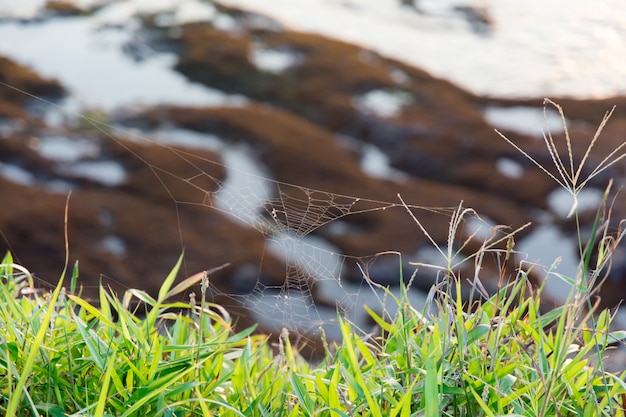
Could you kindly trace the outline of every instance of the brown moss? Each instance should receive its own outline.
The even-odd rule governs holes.
[[[12,135],[4,138],[0,143],[0,162],[17,164],[32,173],[44,175],[49,175],[52,170],[53,166],[49,161],[43,158],[35,151],[37,139],[33,138],[25,138],[19,135]]]
[[[237,43],[233,44],[232,35],[211,29],[192,27],[185,31],[183,42],[188,48],[181,58],[181,64],[192,58],[202,78],[217,71],[230,79],[226,82],[212,82],[186,74],[193,79],[206,82],[215,87],[235,90],[251,97],[275,104],[323,127],[327,139],[321,140],[306,130],[286,134],[292,124],[283,116],[272,115],[272,123],[267,123],[253,111],[239,116],[251,122],[235,124],[221,120],[227,113],[212,116],[211,122],[189,122],[192,129],[211,124],[218,130],[223,127],[235,136],[242,135],[251,138],[262,136],[259,152],[281,180],[310,184],[309,177],[319,174],[326,181],[313,181],[327,191],[350,193],[341,184],[352,184],[350,177],[362,175],[357,164],[347,151],[332,145],[334,138],[327,136],[328,131],[346,133],[365,141],[377,143],[387,149],[394,166],[417,177],[449,184],[456,183],[487,193],[502,194],[505,178],[501,176],[481,182],[476,174],[493,166],[493,160],[512,150],[484,120],[482,109],[475,96],[429,74],[398,61],[388,59],[350,44],[328,39],[322,36],[291,31],[256,31],[236,35]],[[388,120],[362,114],[353,106],[354,95],[379,88],[400,90],[409,93],[414,100],[399,115]],[[251,42],[257,42],[272,48],[291,50],[303,57],[301,62],[279,76],[254,70],[248,59]],[[506,193],[516,201],[543,202],[545,187],[525,188],[519,192],[510,186]],[[230,51],[238,56],[236,69],[227,65],[221,70],[220,51],[212,58],[211,45],[223,38]],[[298,172],[286,172],[296,159],[294,155],[304,150],[308,153],[306,160],[300,160]],[[538,154],[546,152],[530,138],[522,138],[520,144],[530,150],[538,148]],[[341,162],[325,168],[328,153],[335,153],[337,161],[353,159],[352,165]],[[406,82],[399,86],[390,76],[391,69],[405,73]],[[279,149],[269,143],[279,125],[282,129]],[[368,184],[360,184],[359,190],[373,188]],[[289,141],[286,136],[298,135],[299,139]]]
[[[299,88],[314,92],[317,88],[321,88],[316,97],[325,96],[329,93],[347,95],[357,94],[379,88],[394,87],[395,83],[392,80],[384,60],[379,55],[351,44],[335,40],[319,35],[288,31],[281,32],[270,32],[261,37],[268,47],[283,48],[302,53],[303,59],[300,63],[287,71],[285,77],[298,80]]]
[[[83,10],[75,4],[73,2],[61,0],[48,0],[45,6],[47,10],[52,12],[57,15],[64,16],[75,16],[83,14]]]
[[[545,173],[541,172],[533,166],[528,166],[528,168],[520,178],[512,178],[499,173],[495,165],[483,161],[473,164],[467,164],[463,169],[458,172],[459,182],[463,183],[478,189],[480,188],[487,189],[510,201],[515,202],[521,207],[532,208],[546,208],[546,196],[558,186],[555,182],[547,180]]]
[[[503,191],[503,178],[480,182],[475,174],[492,166],[494,160],[511,149],[484,120],[481,104],[477,98],[446,81],[433,77],[426,72],[347,43],[340,42],[317,35],[286,30],[280,31],[257,30],[234,35],[201,26],[192,26],[185,30],[183,40],[186,50],[181,57],[180,65],[193,61],[198,75],[186,74],[193,79],[272,103],[322,126],[325,131],[346,133],[362,140],[379,144],[388,151],[394,166],[416,177],[446,183],[459,183],[480,191],[499,194]],[[334,138],[327,139],[311,147],[317,139],[280,140],[280,151],[269,145],[270,131],[282,125],[288,131],[290,124],[283,116],[272,115],[273,123],[266,123],[252,112],[241,117],[252,122],[237,124],[240,134],[254,138],[263,135],[258,151],[282,179],[307,184],[310,173],[318,171],[326,159],[324,153],[337,153],[337,161],[353,159],[345,150],[339,150],[329,144]],[[398,116],[387,120],[361,113],[353,104],[355,95],[379,88],[406,91],[414,100]],[[257,71],[247,58],[253,41],[269,47],[294,51],[302,57],[301,62],[279,75]],[[326,178],[325,183],[315,182],[334,192],[347,192],[346,188],[338,190],[338,184],[353,182],[343,178],[361,175],[359,166],[353,161],[352,165],[341,163],[330,168],[323,168],[319,176]],[[508,193],[518,202],[528,198],[533,202],[541,202],[543,187],[533,194],[527,188],[519,193],[509,188]],[[293,154],[305,150],[309,155],[299,170],[299,176],[286,172],[283,176],[276,170],[287,171],[293,164]],[[212,50],[222,45],[238,58],[219,61],[224,52]],[[226,114],[214,116],[211,123],[198,121],[190,124],[213,124],[218,131],[225,122],[218,120]],[[406,81],[400,85],[391,78],[391,70],[403,71]],[[531,138],[522,138],[521,145],[544,153]],[[224,75],[228,80],[207,80],[216,72]],[[312,135],[307,132],[296,132],[300,137]],[[232,130],[233,123],[228,122],[227,130]]]
[[[164,276],[174,264],[181,251],[185,249],[185,268],[180,277],[229,262],[232,266],[211,277],[214,288],[229,294],[242,290],[230,281],[241,265],[251,265],[259,270],[257,277],[266,284],[281,285],[284,281],[285,264],[265,252],[265,238],[261,233],[235,222],[227,215],[212,207],[207,197],[226,176],[216,154],[206,151],[192,151],[152,144],[140,144],[112,138],[102,145],[104,156],[114,158],[125,166],[129,175],[127,183],[120,187],[108,188],[87,182],[75,187],[69,202],[69,222],[67,226],[70,247],[69,260],[80,262],[81,282],[89,296],[95,295],[92,291],[101,282],[120,292],[128,288],[142,288],[155,295]],[[0,234],[3,239],[0,252],[11,250],[19,260],[42,279],[55,284],[63,267],[65,195],[52,193],[42,186],[21,186],[0,178],[0,198],[7,203],[0,206]],[[1,141],[4,161],[16,163],[43,179],[53,179],[58,175],[50,162],[41,158],[26,138],[12,137]],[[126,247],[126,255],[116,253],[104,245],[107,238],[119,239]]]
[[[249,59],[250,46],[248,38],[244,35],[222,32],[207,25],[200,24],[184,27],[180,40],[185,50],[175,68],[192,80],[225,90],[241,93],[257,90],[252,84],[258,76],[257,71]]]
[[[0,85],[0,117],[13,118],[20,118],[25,116],[24,106],[29,99],[29,94],[40,97],[55,99],[61,97],[65,93],[63,88],[58,81],[44,78],[40,76],[29,68],[16,63],[8,58],[0,56],[0,82],[8,85]]]
[[[101,281],[120,293],[129,288],[141,288],[154,295],[168,270],[173,266],[181,251],[185,248],[185,266],[179,277],[182,277],[226,263],[233,265],[211,277],[213,287],[228,293],[236,292],[228,281],[238,265],[251,264],[260,268],[259,276],[268,282],[279,286],[284,280],[284,264],[265,252],[265,240],[261,234],[231,221],[227,216],[209,207],[180,206],[176,209],[170,204],[156,204],[142,197],[112,190],[83,190],[74,192],[69,201],[70,219],[67,226],[69,238],[69,259],[80,263],[81,282],[90,296],[95,296],[93,290]],[[38,187],[22,187],[1,179],[3,201],[25,202],[18,207],[4,204],[0,209],[0,229],[4,239],[2,251],[9,250],[41,279],[54,284],[62,271],[64,256],[63,249],[65,196],[48,193]],[[107,250],[103,243],[104,239],[113,236],[125,244],[127,253],[122,259]]]
[[[243,142],[253,146],[262,162],[267,165],[276,180],[281,182],[280,191],[289,197],[289,205],[298,201],[307,202],[309,198],[316,199],[321,203],[330,199],[352,205],[349,212],[364,212],[342,218],[354,228],[339,236],[325,236],[345,253],[358,256],[363,256],[386,250],[396,250],[411,254],[426,240],[400,203],[398,193],[410,204],[429,208],[438,207],[447,208],[456,207],[462,199],[470,206],[496,220],[519,226],[529,219],[524,210],[500,197],[456,185],[413,179],[401,184],[375,179],[363,173],[358,161],[350,150],[340,145],[333,134],[288,113],[263,106],[251,105],[244,108],[199,109],[171,107],[146,115],[150,118],[155,116],[185,128],[216,134],[228,140]],[[418,217],[438,241],[446,242],[450,210],[434,211],[428,210],[415,210]],[[333,219],[342,214],[329,205],[330,214]],[[324,190],[309,194],[303,189]],[[397,205],[383,212],[380,207]],[[359,195],[359,202],[349,196],[355,195]],[[316,232],[315,226],[309,231]]]
[[[134,193],[140,193],[146,197],[164,203],[175,201],[184,204],[201,204],[208,203],[210,193],[218,189],[226,174],[219,155],[209,151],[161,145],[157,143],[135,143],[116,138],[105,142],[109,148],[106,152],[117,161],[123,164],[127,170],[129,178],[125,182],[122,188]]]
[[[482,111],[487,104],[518,105],[525,101],[502,101],[481,99],[427,73],[356,46],[311,34],[253,29],[236,34],[220,31],[205,23],[185,26],[178,42],[184,48],[176,68],[189,78],[220,89],[241,94],[267,104],[254,103],[241,108],[199,108],[167,107],[150,110],[136,118],[156,128],[167,122],[188,129],[220,135],[226,142],[245,143],[268,169],[282,196],[270,208],[279,208],[273,220],[292,225],[302,224],[298,231],[320,235],[351,257],[346,263],[346,275],[361,279],[357,264],[382,251],[399,251],[409,260],[429,242],[400,202],[399,194],[438,245],[446,245],[451,211],[461,203],[496,221],[515,228],[531,220],[527,207],[545,208],[545,195],[555,186],[541,171],[528,169],[522,177],[514,180],[500,175],[493,164],[499,157],[517,155],[485,122]],[[83,286],[94,287],[102,280],[120,292],[129,287],[140,287],[155,295],[164,276],[185,248],[185,265],[181,277],[228,262],[232,265],[211,277],[214,300],[229,307],[245,326],[252,323],[234,293],[242,290],[236,280],[247,273],[262,285],[289,285],[306,287],[310,282],[286,284],[286,264],[266,250],[269,235],[237,222],[212,206],[211,195],[227,177],[218,153],[129,142],[115,138],[100,138],[106,157],[120,161],[130,174],[125,184],[112,190],[86,182],[70,198],[70,259],[79,259]],[[0,205],[0,231],[21,261],[52,283],[63,267],[63,214],[66,198],[36,187],[28,189],[0,179],[1,198],[14,204]],[[353,136],[358,141],[379,145],[391,158],[393,165],[412,176],[402,183],[370,177],[362,171],[357,151],[338,142],[337,133]],[[355,96],[377,89],[405,92],[412,100],[398,115],[386,118],[361,112],[353,103]],[[605,101],[591,102],[563,101],[567,116],[583,120],[571,130],[579,138],[574,145],[578,159],[609,104]],[[0,80],[38,95],[61,94],[61,87],[8,60],[0,58]],[[302,60],[281,74],[266,73],[250,61],[251,44],[294,51]],[[3,143],[3,157],[15,160],[31,171],[52,172],[54,167],[23,147],[25,138],[13,138]],[[6,88],[0,89],[0,115],[23,118],[25,97]],[[599,145],[595,160],[620,143],[626,119],[618,113],[607,127],[608,140]],[[541,141],[515,134],[513,140],[542,162],[548,163]],[[102,240],[112,236],[125,243],[127,253],[121,256],[106,249]],[[347,224],[340,234],[324,222],[339,219]],[[485,264],[486,273],[497,282],[499,270]],[[390,75],[392,70],[403,71],[405,80],[399,83]],[[615,213],[626,213],[621,200],[615,203]],[[311,201],[315,201],[317,219],[311,218]],[[467,247],[466,255],[479,248],[476,242]],[[462,273],[471,276],[471,266]]]
[[[320,36],[289,31],[277,32],[259,31],[252,33],[234,34],[220,31],[204,25],[193,25],[185,28],[181,39],[184,49],[176,68],[192,80],[204,83],[216,88],[243,94],[254,99],[271,102],[335,129],[343,129],[351,125],[356,114],[352,106],[352,95],[371,89],[394,85],[385,66],[377,57],[368,60],[364,58],[365,52],[360,48]],[[302,54],[304,60],[281,75],[273,74],[257,69],[249,60],[250,46],[254,42],[263,42],[269,47],[285,48]]]

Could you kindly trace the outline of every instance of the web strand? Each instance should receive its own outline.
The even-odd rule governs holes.
[[[231,272],[229,286],[211,282],[209,290],[212,299],[236,310],[245,311],[266,330],[276,331],[284,327],[307,334],[315,334],[322,326],[330,337],[336,334],[337,313],[365,327],[362,304],[380,302],[384,296],[370,285],[365,285],[358,273],[348,280],[344,279],[346,269],[358,270],[357,265],[366,263],[371,253],[344,254],[325,238],[334,233],[351,233],[351,219],[396,208],[400,214],[408,208],[447,215],[453,208],[430,208],[405,204],[401,201],[385,201],[331,192],[274,180],[249,145],[241,144],[232,145],[209,135],[197,134],[199,142],[188,143],[172,134],[149,131],[139,132],[94,120],[81,114],[69,113],[98,131],[101,137],[96,140],[113,144],[126,155],[132,155],[140,165],[135,171],[144,170],[156,179],[162,190],[142,189],[150,198],[172,202],[179,229],[181,250],[185,248],[185,228],[187,209],[201,209],[207,213],[207,218],[228,219],[237,227],[256,231],[263,237],[265,244],[255,263],[248,262]],[[283,262],[283,277],[267,276],[267,264]],[[171,157],[165,159],[157,152],[153,152],[154,147],[167,151]],[[102,276],[102,280],[124,284],[112,276]],[[45,102],[54,108],[60,108],[55,103]],[[232,253],[234,259],[239,258],[239,253]],[[206,235],[207,241],[216,237]],[[190,275],[199,271],[185,271]],[[192,248],[198,253],[202,248]]]

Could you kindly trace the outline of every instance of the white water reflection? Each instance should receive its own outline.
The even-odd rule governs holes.
[[[443,77],[477,94],[504,97],[529,97],[564,96],[591,97],[620,95],[626,92],[626,3],[622,0],[605,0],[597,2],[586,0],[507,0],[489,1],[463,0],[421,0],[417,2],[422,13],[417,13],[406,7],[401,7],[399,0],[271,0],[223,0],[224,4],[247,8],[265,13],[298,30],[317,33],[357,44],[424,69],[435,76]],[[474,7],[484,4],[494,23],[485,34],[477,34],[465,17],[455,8],[459,6]]]
[[[103,24],[124,26],[134,18],[140,15],[152,14],[156,15],[156,23],[161,26],[170,26],[201,22],[212,21],[218,14],[216,9],[213,4],[196,0],[127,0],[125,1],[113,3],[104,7],[95,13],[96,19]]]
[[[0,176],[1,176],[10,181],[19,185],[32,186],[36,184],[36,180],[33,174],[19,166],[14,164],[0,162]]]
[[[120,238],[116,236],[112,235],[108,235],[101,240],[100,245],[103,250],[108,252],[118,257],[118,258],[122,258],[126,255],[127,251],[127,247],[124,241]]]
[[[560,187],[548,195],[547,199],[548,205],[552,212],[559,217],[562,218],[566,217],[569,213],[574,202],[574,198],[570,192]],[[601,190],[594,188],[585,188],[579,192],[576,199],[577,209],[580,213],[591,211],[595,211],[600,207],[604,194]]]
[[[222,154],[222,159],[228,171],[226,179],[216,194],[215,198],[216,204],[222,210],[231,214],[237,220],[244,224],[255,227],[259,227],[261,223],[265,222],[261,215],[264,206],[270,197],[275,186],[268,178],[267,171],[261,168],[259,163],[253,159],[245,148],[241,147],[223,149]]]
[[[354,102],[357,107],[363,111],[368,113],[372,113],[380,117],[386,118],[395,116],[401,111],[403,107],[411,104],[412,100],[410,94],[400,91],[377,90],[373,90],[355,98]]]
[[[486,216],[476,217],[478,216],[472,216],[467,218],[465,226],[466,229],[465,234],[468,236],[473,236],[477,240],[481,242],[491,239],[495,237],[497,233],[496,226],[497,228],[497,223],[493,221],[493,220]]]
[[[122,53],[122,46],[134,36],[133,10],[122,19],[109,9],[109,16],[102,12],[93,17],[58,19],[27,25],[4,23],[0,25],[0,52],[32,66],[42,74],[59,78],[74,93],[73,100],[106,109],[133,104],[238,105],[246,101],[243,97],[232,96],[189,82],[171,69],[177,57],[160,53],[138,63]],[[225,147],[219,138],[204,134],[201,142],[197,142],[189,135],[172,138],[170,143],[186,146],[197,146],[220,151],[228,170],[227,177],[215,200],[220,208],[246,224],[254,224],[263,205],[271,195],[272,184],[254,159],[242,149]],[[335,250],[309,237],[295,239],[291,236],[276,234],[271,242],[276,253],[292,261],[300,259],[304,268],[315,269],[323,296],[338,300],[349,298],[358,324],[363,301],[373,307],[379,297],[369,288],[345,283],[339,287],[341,258]],[[462,71],[461,78],[470,81],[470,87],[488,92],[526,94],[537,91],[537,82],[520,93],[515,86],[523,84],[528,67],[520,65],[520,77],[493,77],[499,66],[484,65],[484,54],[491,54],[503,63],[508,61],[488,47],[483,50],[467,48],[467,56],[475,60],[473,65],[457,65],[458,56],[454,56],[455,65],[439,64],[445,71]],[[575,250],[566,249],[568,240],[553,226],[541,227],[521,242],[519,248],[529,253],[528,260],[551,264],[557,256],[565,255],[557,271],[571,277],[575,276],[577,264]],[[496,126],[539,137],[545,126],[542,108],[499,108],[493,107],[486,110],[485,118]],[[312,306],[308,297],[287,293],[273,304],[278,311],[258,310],[256,319],[279,318],[281,312],[300,317],[302,324],[310,326],[318,318],[325,323],[335,317],[333,309]],[[376,90],[355,99],[355,103],[364,110],[383,117],[392,117],[411,101],[408,96],[383,90]],[[125,173],[114,161],[84,161],[67,170],[72,173],[108,185],[115,185],[124,181]],[[440,26],[442,20],[438,20],[430,36],[437,37],[454,49],[458,42],[485,45],[486,40],[470,37],[464,29]],[[371,31],[387,47],[401,47],[403,60],[408,50],[428,59],[440,59],[441,55],[421,52],[419,48],[441,47],[442,43],[424,41],[411,50],[401,43],[412,38],[406,35],[401,42],[390,42],[389,32]],[[388,163],[376,148],[364,151],[363,167],[370,175],[389,176]],[[75,161],[90,153],[66,148],[64,156],[61,150],[66,145],[58,141],[43,145],[42,156],[65,161]],[[0,174],[15,182],[30,185],[37,183],[34,176],[16,165],[0,164]],[[263,52],[256,57],[259,65],[275,71],[284,69],[286,57]],[[520,169],[507,161],[500,161],[499,170],[509,176],[521,175]],[[549,126],[552,133],[562,129],[561,119],[549,113]],[[406,23],[415,16],[407,16],[396,21],[388,30],[407,29]],[[361,5],[364,12],[387,6],[382,2]],[[110,240],[103,246],[112,251],[120,251],[119,241]],[[101,24],[117,22],[125,28],[103,28]],[[567,293],[549,282],[549,291],[558,294]],[[394,78],[399,82],[406,82],[406,74],[396,72]],[[308,17],[314,24],[329,23]],[[57,182],[58,190],[63,189],[63,182]],[[360,17],[351,10],[350,18]],[[291,1],[284,7],[292,7],[296,3]],[[261,297],[278,298],[268,293]],[[270,8],[276,2],[264,2]],[[626,79],[615,75],[611,80]],[[353,33],[361,36],[363,31],[359,30]],[[18,2],[10,2],[17,9]],[[552,48],[545,48],[549,55]],[[491,42],[500,42],[492,37]]]
[[[56,163],[56,169],[60,174],[88,179],[106,186],[119,186],[126,180],[127,174],[123,166],[118,161],[94,159],[99,157],[101,153],[100,147],[95,141],[86,139],[74,139],[63,136],[44,136],[33,144],[33,148],[38,152],[40,156]],[[54,192],[67,192],[71,187],[68,183],[50,182],[46,186]]]
[[[111,187],[123,184],[127,177],[126,171],[119,162],[110,160],[103,160],[99,161],[83,161],[63,166],[59,168],[64,173],[83,178]]]
[[[506,158],[499,158],[496,162],[496,169],[502,174],[510,178],[516,179],[522,177],[524,173],[524,167],[520,164],[512,159]]]
[[[51,193],[66,194],[72,189],[72,184],[66,181],[53,179],[54,180],[40,180],[32,173],[16,164],[0,162],[0,176],[13,183],[20,185],[32,187],[33,186],[42,186],[46,191]]]
[[[268,242],[268,249],[273,253],[292,263],[298,263],[305,273],[319,280],[338,280],[341,274],[342,258],[337,249],[321,238],[312,235],[304,236],[297,236],[287,232],[279,232],[272,236]]]
[[[261,70],[278,74],[299,63],[301,59],[299,55],[294,52],[286,50],[266,48],[257,44],[252,49],[250,56],[255,66]]]
[[[557,275],[561,275],[570,280],[574,280],[578,278],[580,263],[579,244],[575,237],[569,236],[562,232],[556,224],[559,219],[565,219],[570,212],[574,201],[569,191],[558,188],[547,196],[547,202],[551,213],[544,213],[538,216],[537,226],[530,234],[517,243],[516,248],[518,252],[518,257],[530,263],[543,266],[546,270],[552,272],[545,277],[546,281],[545,291],[550,298],[560,303],[564,303],[572,290],[572,286]],[[603,195],[602,191],[592,188],[585,188],[579,193],[577,209],[580,214],[590,210],[596,211],[601,203]]]
[[[540,265],[549,269],[554,266],[551,271],[572,280],[576,279],[578,273],[579,259],[576,243],[560,231],[557,226],[549,224],[542,224],[526,237],[516,244],[516,250],[520,252],[520,257],[529,263]],[[554,274],[549,274],[546,279],[545,293],[552,299],[561,303],[565,302],[572,289],[571,285]]]
[[[621,0],[605,0],[595,3],[584,0],[526,0],[503,0],[487,3],[487,10],[494,23],[484,35],[476,34],[467,19],[455,8],[459,6],[476,7],[476,0],[419,0],[419,6],[423,13],[416,13],[404,7],[396,0],[360,0],[340,1],[318,0],[222,0],[223,4],[258,10],[298,30],[318,33],[368,47],[389,56],[423,68],[437,76],[444,77],[478,94],[501,96],[545,97],[565,95],[583,97],[611,96],[626,92],[626,67],[623,59],[626,51],[626,4]],[[100,12],[116,15],[107,9],[129,9],[125,16],[135,13],[149,13],[170,14],[172,23],[193,20],[230,21],[226,25],[231,26],[231,20],[216,12],[210,3],[197,0],[127,0],[105,6]],[[41,14],[45,0],[0,0],[0,17],[10,16],[28,18]],[[107,4],[108,0],[74,0],[70,2],[87,9],[99,4]]]
[[[502,130],[508,130],[526,135],[542,138],[545,133],[550,132],[554,134],[560,133],[564,131],[564,126],[561,117],[558,112],[550,108],[546,109],[544,118],[544,109],[540,107],[517,106],[511,107],[497,107],[493,106],[485,109],[485,118],[488,123]]]
[[[337,313],[357,327],[367,332],[371,330],[373,323],[364,307],[365,305],[378,314],[386,314],[393,318],[399,309],[397,301],[402,296],[400,288],[396,286],[385,288],[374,284],[370,285],[364,280],[358,283],[341,280],[341,274],[344,258],[336,252],[332,246],[318,238],[310,236],[302,238],[282,234],[276,239],[271,239],[270,250],[290,262],[297,261],[300,267],[315,280],[311,285],[311,294],[293,290],[256,292],[244,303],[253,314],[253,318],[267,329],[278,331],[287,324],[301,331],[316,333],[322,327],[330,340],[339,340],[342,336],[337,321]],[[427,303],[427,294],[410,288],[405,295],[412,307],[421,311]],[[314,306],[313,301],[319,303]]]
[[[172,13],[175,18],[175,22],[179,24],[210,20],[216,15],[216,9],[212,4],[199,0],[126,0],[117,2],[109,0],[70,0],[66,3],[75,5],[81,10],[86,11],[101,7],[96,13],[104,15],[110,23],[124,24],[128,18],[138,14]],[[47,0],[0,0],[0,18],[34,19],[45,14]]]
[[[392,316],[397,311],[397,303],[380,288],[372,288],[365,283],[355,284],[341,280],[344,258],[338,250],[323,239],[313,235],[297,236],[283,230],[262,215],[269,200],[275,196],[276,184],[269,177],[269,173],[246,146],[229,144],[218,136],[179,129],[162,129],[150,135],[160,143],[171,146],[182,146],[219,152],[226,170],[226,178],[212,200],[217,208],[232,215],[233,219],[246,226],[260,228],[268,233],[267,250],[287,263],[300,269],[302,273],[301,279],[312,278],[315,295],[290,290],[254,292],[242,300],[246,308],[251,312],[253,320],[261,324],[264,328],[278,331],[287,324],[300,331],[317,331],[322,326],[329,337],[337,339],[341,336],[336,319],[338,310],[329,306],[335,305],[346,314],[346,318],[365,330],[371,325],[363,303],[378,312],[385,311]],[[407,296],[414,307],[420,309],[425,305],[426,294],[411,289]],[[394,296],[399,297],[399,288],[390,288]],[[314,305],[321,301],[325,305]]]
[[[69,89],[74,99],[86,106],[110,110],[114,108],[132,105],[177,104],[210,106],[241,105],[246,102],[245,98],[228,94],[189,81],[172,69],[177,59],[173,53],[160,53],[151,55],[148,59],[137,62],[123,52],[122,46],[133,37],[132,28],[100,28],[95,17],[54,19],[26,25],[12,22],[0,24],[0,53],[31,67],[44,76],[56,78]]]
[[[169,146],[180,146],[192,149],[196,149],[214,151],[218,151],[224,148],[223,140],[218,136],[208,133],[202,133],[189,130],[173,128],[161,128],[154,132],[150,132],[150,137],[157,141],[158,143]],[[143,140],[143,135],[125,135],[126,139],[135,140]]]
[[[373,177],[387,179],[396,182],[403,182],[408,179],[408,175],[405,173],[392,167],[388,156],[376,146],[369,144],[361,145],[362,154],[361,163],[360,163],[362,171]]]
[[[339,285],[338,281],[323,281],[326,287],[325,292],[331,294],[333,301],[337,303],[337,309],[329,306],[315,306],[311,304],[310,297],[294,291],[290,291],[278,294],[269,292],[261,294],[255,294],[244,304],[254,315],[254,320],[270,331],[280,331],[287,323],[295,329],[312,334],[317,334],[321,327],[330,340],[341,340],[341,333],[337,320],[339,312],[344,320],[349,320],[355,327],[367,332],[372,331],[373,323],[364,307],[365,305],[375,312],[380,315],[384,314],[394,318],[398,311],[398,304],[394,298],[400,296],[398,290],[392,288],[390,293],[382,288],[370,287],[366,284],[361,285],[346,283]],[[409,304],[418,311],[422,310],[428,301],[426,295],[418,291],[410,290],[406,294]]]
[[[81,140],[74,140],[61,136],[45,136],[39,140],[36,149],[39,155],[47,159],[59,162],[74,162],[87,157],[95,157],[99,155],[100,149],[96,143],[85,139]]]
[[[219,153],[221,157],[220,163],[226,168],[226,178],[221,184],[213,199],[217,208],[232,215],[235,220],[245,225],[253,227],[263,220],[260,213],[267,201],[271,198],[274,185],[269,178],[270,174],[253,156],[251,149],[246,145],[228,143],[218,136],[208,133],[203,133],[182,129],[163,128],[150,135],[159,143],[169,146],[182,146],[187,148],[208,150]],[[130,139],[134,139],[133,135],[125,135]]]

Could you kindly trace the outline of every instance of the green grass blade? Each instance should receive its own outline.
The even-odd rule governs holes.
[[[439,392],[437,378],[436,356],[430,355],[427,359],[425,365],[426,376],[424,394],[425,397],[424,402],[425,406],[424,415],[426,417],[440,417],[439,402]]]
[[[290,378],[291,384],[298,399],[303,409],[305,416],[314,416],[314,402],[302,381],[301,381],[300,377],[293,372],[290,372]]]
[[[94,413],[95,417],[103,417],[108,397],[109,387],[113,371],[115,368],[115,363],[117,350],[114,346],[110,353],[109,360],[107,361],[106,370],[102,383],[102,386],[97,404]]]
[[[176,264],[170,272],[164,281],[160,288],[158,295],[157,301],[159,304],[166,300],[169,292],[175,280],[183,260],[183,254],[181,254],[178,259]]]
[[[50,298],[48,308],[44,314],[38,331],[33,341],[27,346],[28,354],[22,370],[19,377],[15,390],[11,396],[8,405],[5,416],[8,417],[14,417],[19,407],[26,384],[30,379],[30,375],[33,370],[36,358],[42,346],[50,322],[60,293],[61,293],[65,271],[64,271],[57,285]]]
[[[415,385],[418,381],[416,378],[407,389],[406,387],[406,391],[403,395],[400,400],[395,407],[390,410],[389,417],[395,417],[399,414],[402,417],[406,417],[410,416],[411,408],[411,401],[413,397],[413,389]]]

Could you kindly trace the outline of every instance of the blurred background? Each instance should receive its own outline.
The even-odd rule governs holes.
[[[561,105],[573,144],[574,162],[578,164],[606,112],[617,106],[581,174],[584,179],[626,136],[626,4],[619,0],[488,1],[434,0],[224,0],[28,1],[0,0],[0,251],[10,251],[43,282],[56,283],[64,264],[64,208],[68,204],[69,259],[80,263],[80,281],[86,293],[102,282],[121,294],[126,288],[141,288],[154,293],[183,250],[186,257],[181,277],[229,263],[211,278],[211,297],[238,314],[242,325],[258,322],[269,332],[286,325],[309,333],[324,325],[332,338],[337,307],[360,325],[368,326],[360,305],[385,302],[363,277],[393,287],[414,276],[411,294],[417,306],[426,302],[426,292],[441,276],[413,262],[442,263],[446,261],[407,212],[406,203],[437,245],[447,245],[450,214],[460,203],[475,210],[459,230],[456,245],[473,235],[472,243],[458,253],[459,276],[473,278],[474,262],[460,262],[479,248],[482,240],[501,236],[493,227],[503,224],[513,230],[531,222],[516,238],[517,260],[507,272],[511,279],[520,261],[550,265],[561,256],[556,272],[575,277],[579,263],[574,219],[566,217],[572,204],[571,196],[496,133],[496,128],[557,176],[542,137],[549,130],[559,142],[560,152],[566,152],[563,120],[554,106],[543,106],[546,97]],[[624,163],[618,163],[594,178],[578,198],[583,231],[588,231],[609,180],[614,179],[612,230],[616,232],[626,206],[619,192],[624,182]],[[626,267],[618,255],[602,293],[603,305],[613,307],[623,298]],[[485,290],[496,290],[500,276],[496,263],[480,272]],[[567,289],[558,279],[549,279],[546,293],[552,304],[562,301]]]

